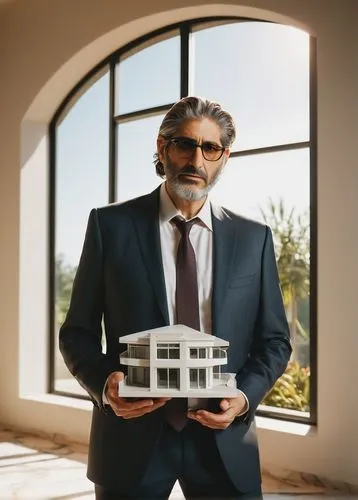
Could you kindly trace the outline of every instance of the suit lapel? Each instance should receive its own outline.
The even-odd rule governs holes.
[[[230,223],[230,219],[221,207],[212,206],[213,238],[213,286],[212,309],[213,335],[217,331],[219,322],[219,315],[225,299],[225,296],[232,266],[232,261],[235,250],[235,239],[234,225]]]
[[[152,287],[162,313],[165,323],[169,325],[169,318],[164,275],[162,260],[160,236],[159,223],[159,188],[158,188],[150,194],[139,199],[136,206],[137,210],[133,217],[133,220],[135,225],[139,243],[143,258]]]

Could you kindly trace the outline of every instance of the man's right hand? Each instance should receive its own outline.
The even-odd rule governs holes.
[[[120,372],[113,372],[109,377],[107,381],[107,386],[105,391],[106,397],[115,414],[125,419],[127,419],[139,417],[156,410],[164,405],[167,401],[171,399],[170,397],[166,398],[159,398],[145,399],[131,402],[130,399],[120,397],[118,389],[119,384],[124,378],[124,373],[119,371]]]

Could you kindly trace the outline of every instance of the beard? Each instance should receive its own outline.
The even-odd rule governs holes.
[[[218,181],[223,172],[225,161],[222,161],[221,165],[213,175],[210,181],[206,172],[192,165],[187,165],[179,170],[166,154],[165,156],[164,169],[166,177],[166,181],[178,197],[186,201],[198,201],[205,198]],[[192,183],[184,180],[180,177],[185,174],[190,174],[199,176],[206,182],[206,186],[202,188],[194,187],[194,180]]]

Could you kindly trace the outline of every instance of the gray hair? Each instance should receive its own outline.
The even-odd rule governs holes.
[[[230,147],[234,142],[236,135],[235,124],[231,115],[221,107],[218,103],[198,97],[190,96],[182,99],[172,106],[165,116],[160,127],[158,135],[168,139],[175,136],[177,130],[185,120],[189,120],[207,118],[212,120],[220,127],[221,133],[221,138],[222,146],[226,148]],[[164,167],[159,158],[158,153],[154,153],[154,162],[157,175],[163,178],[165,176]]]

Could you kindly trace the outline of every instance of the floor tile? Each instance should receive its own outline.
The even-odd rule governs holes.
[[[8,500],[12,499],[23,500],[94,500],[93,485],[86,477],[87,446],[78,444],[64,444],[50,439],[19,432],[13,432],[7,429],[0,428],[0,500]],[[263,478],[264,499],[269,500],[314,500],[323,499],[338,500],[343,498],[337,493],[329,493],[323,486],[311,485],[304,481],[298,481],[296,476],[288,477],[282,481],[265,474]],[[170,500],[184,500],[179,484],[176,483],[170,496]],[[350,498],[358,498],[358,496],[350,496]]]

